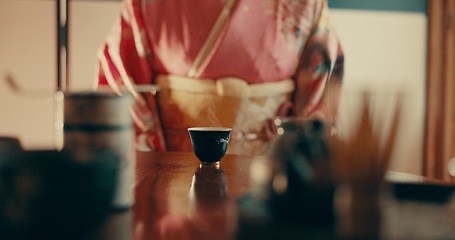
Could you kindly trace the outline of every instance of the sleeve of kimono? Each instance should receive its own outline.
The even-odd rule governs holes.
[[[124,87],[134,95],[135,102],[132,108],[132,116],[134,120],[136,133],[137,143],[139,147],[145,147],[157,150],[165,150],[164,139],[157,110],[154,94],[150,93],[139,93],[134,90],[134,85],[147,84],[151,84],[153,74],[150,49],[147,42],[143,28],[143,21],[140,14],[140,1],[132,0],[123,2],[120,17],[114,24],[105,42],[101,47],[98,53],[98,69],[96,75],[96,82],[98,86],[108,86],[120,95]]]
[[[295,104],[297,116],[305,118],[315,118],[320,119],[330,124],[335,124],[337,116],[337,112],[340,96],[344,65],[344,57],[342,49],[337,36],[329,22],[329,14],[326,1],[322,1],[319,12],[314,23],[313,30],[308,38],[301,55],[301,60],[296,75],[296,83]]]

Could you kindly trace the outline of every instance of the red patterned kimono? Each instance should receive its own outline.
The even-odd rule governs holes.
[[[267,131],[271,120],[278,116],[293,115],[303,118],[322,118],[331,124],[335,122],[343,69],[343,55],[337,36],[330,26],[327,3],[323,0],[126,0],[122,4],[121,15],[99,53],[99,68],[97,80],[99,85],[108,85],[117,92],[124,86],[137,98],[133,113],[136,124],[138,142],[146,143],[150,148],[158,150],[190,150],[189,138],[185,128],[197,126],[220,126],[233,128],[231,141],[267,142]],[[134,88],[144,84],[155,84],[161,87],[157,94],[136,92]],[[253,154],[260,152],[261,144],[253,144],[246,149],[238,149],[230,144],[230,152]]]

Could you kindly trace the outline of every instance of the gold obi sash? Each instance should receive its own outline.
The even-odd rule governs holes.
[[[228,149],[228,153],[245,154],[256,154],[263,151],[267,141],[267,129],[269,129],[269,120],[275,116],[282,104],[289,100],[294,87],[294,81],[288,80],[277,82],[254,84],[249,85],[246,81],[232,77],[217,79],[200,79],[170,75],[161,75],[157,77],[156,83],[162,88],[158,93],[158,104],[166,142],[168,150],[175,151],[192,151],[190,138],[187,131],[188,127],[206,126],[229,127],[233,129]]]

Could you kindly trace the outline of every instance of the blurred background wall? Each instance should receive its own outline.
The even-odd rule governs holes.
[[[389,119],[391,106],[398,92],[404,96],[397,147],[391,167],[394,170],[420,174],[421,169],[423,136],[426,62],[426,36],[427,30],[426,1],[416,0],[330,0],[329,4],[333,23],[341,39],[346,56],[344,94],[342,99],[341,130],[350,129],[355,124],[354,113],[357,108],[351,101],[363,90],[370,90],[377,99],[374,110],[378,119]],[[0,136],[18,136],[26,149],[54,148],[54,92],[56,88],[56,18],[55,1],[45,0],[1,0],[0,5],[0,111]],[[69,46],[70,50],[70,90],[90,89],[92,87],[96,52],[119,12],[120,1],[90,1],[70,0]],[[13,91],[5,82],[7,76],[14,78],[20,91]]]

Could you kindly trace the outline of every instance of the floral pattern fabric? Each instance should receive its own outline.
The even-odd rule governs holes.
[[[194,77],[206,79],[216,79],[226,77],[236,77],[244,80],[249,84],[271,83],[289,79],[295,80],[296,89],[290,100],[291,111],[280,114],[292,114],[302,118],[322,118],[331,123],[335,123],[343,72],[343,52],[337,36],[330,23],[328,7],[325,0],[235,0],[221,33]],[[149,146],[157,150],[166,150],[166,146],[159,112],[154,94],[134,92],[134,85],[154,84],[157,76],[169,74],[187,76],[196,58],[228,0],[124,0],[119,17],[98,53],[99,65],[96,79],[97,85],[108,85],[114,90],[120,92],[122,85],[132,91],[137,100],[132,112],[136,123],[137,138],[145,138]]]

